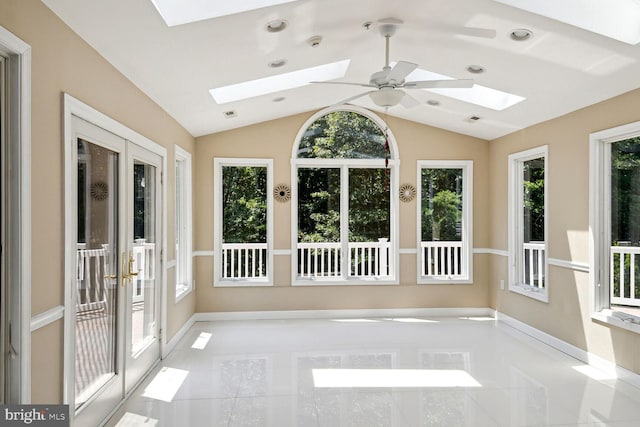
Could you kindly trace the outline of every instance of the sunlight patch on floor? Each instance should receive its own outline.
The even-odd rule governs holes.
[[[212,335],[211,333],[203,332],[201,332],[197,339],[196,339],[191,347],[191,348],[195,349],[199,349],[201,350],[205,349]]]
[[[183,383],[189,372],[185,370],[178,369],[167,367],[163,367],[145,389],[142,396],[167,402],[171,402],[176,393]]]
[[[158,425],[159,421],[153,418],[147,417],[129,412],[126,412],[114,427],[153,427]]]
[[[433,370],[411,369],[312,369],[315,388],[422,388],[445,387],[481,387],[481,384],[465,371],[459,370]]]

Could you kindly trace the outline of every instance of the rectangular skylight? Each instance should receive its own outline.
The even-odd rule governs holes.
[[[216,103],[221,104],[259,96],[304,86],[309,84],[313,81],[326,81],[344,77],[350,63],[349,59],[309,68],[263,78],[216,88],[209,90]]]
[[[221,1],[185,0],[151,0],[165,22],[169,27],[229,15],[286,3],[292,2],[297,0],[243,0]]]
[[[463,101],[495,110],[500,111],[510,107],[526,99],[520,96],[501,91],[476,84],[470,88],[442,89],[425,89],[432,92]],[[421,69],[416,69],[406,77],[406,81],[437,80],[449,80],[453,78],[448,76]]]
[[[559,0],[495,0],[501,3],[534,13],[602,35],[634,46],[640,42],[640,2],[636,0]]]

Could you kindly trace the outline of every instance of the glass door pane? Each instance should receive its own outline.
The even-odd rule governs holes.
[[[131,331],[131,354],[135,355],[147,346],[155,338],[156,324],[156,253],[158,249],[156,231],[156,167],[135,160],[133,174],[133,223],[131,248],[132,270],[135,274],[131,279],[131,302],[132,306]]]
[[[118,297],[118,153],[78,138],[77,143],[77,250],[75,338],[75,403],[76,409],[84,404],[116,374],[116,368]]]
[[[148,371],[160,357],[159,329],[160,301],[162,233],[161,227],[162,221],[161,201],[163,192],[161,179],[162,157],[132,142],[127,145],[127,206],[127,223],[126,240],[128,261],[125,266],[125,298],[126,302],[125,329],[126,333],[124,350],[126,371],[125,380],[125,389],[128,393]]]

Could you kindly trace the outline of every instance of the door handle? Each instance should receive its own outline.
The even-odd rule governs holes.
[[[134,277],[138,275],[138,272],[132,271],[135,261],[132,255],[132,251],[130,251],[128,258],[125,252],[122,253],[122,287],[126,287],[126,280],[130,280]]]
[[[129,252],[128,272],[129,277],[137,276],[138,274],[138,272],[136,272],[132,271],[132,268],[135,261],[132,255],[132,251]]]

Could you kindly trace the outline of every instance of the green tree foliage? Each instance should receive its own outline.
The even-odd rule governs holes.
[[[298,152],[298,158],[341,159],[380,159],[380,168],[349,168],[349,241],[376,241],[380,238],[390,238],[390,204],[387,172],[384,161],[387,155],[384,132],[370,119],[358,113],[346,111],[335,111],[321,117],[309,126],[301,141]],[[298,168],[298,241],[303,242],[340,242],[340,168]]]
[[[223,238],[225,243],[266,243],[267,205],[267,167],[247,166],[223,166]]]
[[[310,125],[300,142],[298,153],[298,158],[320,158],[324,159],[339,158],[385,158],[386,154],[384,145],[386,139],[383,131],[370,119],[355,112],[345,111],[335,111],[321,117]]]
[[[523,183],[524,187],[524,242],[535,241],[545,241],[544,224],[544,160],[543,158],[526,161],[524,163],[523,173],[524,177]]]
[[[422,169],[422,204],[421,208],[422,222],[422,241],[462,241],[460,226],[462,217],[462,169],[443,169]]]
[[[387,188],[386,179],[386,170],[377,168],[375,169],[349,169],[349,242],[367,242],[376,241],[381,238],[390,238],[390,193]]]
[[[298,172],[298,238],[300,242],[340,242],[340,170],[336,168],[301,168]]]
[[[611,238],[613,242],[626,242],[635,246],[640,245],[640,196],[640,138],[636,137],[611,144]]]

